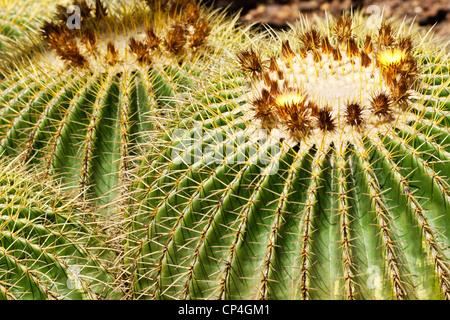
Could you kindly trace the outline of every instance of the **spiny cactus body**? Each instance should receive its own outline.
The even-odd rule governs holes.
[[[35,300],[50,299],[118,299],[122,292],[115,292],[114,278],[102,264],[103,259],[111,259],[111,253],[107,251],[105,245],[92,229],[85,224],[86,219],[74,203],[63,197],[54,189],[37,180],[37,175],[10,165],[6,166],[2,160],[0,174],[0,299],[31,299]]]
[[[217,39],[223,27],[219,27],[211,34],[211,26],[224,20],[224,16],[210,12],[189,1],[173,1],[168,4],[163,1],[151,1],[147,4],[107,4],[97,0],[94,5],[83,0],[73,2],[79,9],[79,26],[69,24],[73,19],[68,6],[57,5],[55,19],[42,23],[40,36],[24,46],[4,63],[2,72],[5,78],[0,84],[0,155],[14,157],[21,154],[23,162],[31,162],[40,166],[51,176],[58,175],[64,184],[80,191],[89,198],[98,199],[98,203],[107,204],[114,200],[116,187],[124,185],[128,179],[127,172],[133,165],[128,159],[137,152],[138,144],[151,138],[151,131],[165,131],[165,124],[177,118],[176,109],[177,102],[183,99],[183,92],[194,83],[196,77],[201,76],[203,52],[222,50]]]
[[[139,207],[130,211],[129,253],[135,267],[135,296],[139,298],[180,299],[450,299],[449,247],[450,231],[450,163],[448,86],[450,82],[448,54],[432,48],[428,38],[413,37],[406,26],[383,22],[377,30],[366,30],[364,18],[345,16],[315,24],[301,24],[286,34],[252,39],[252,47],[238,53],[228,72],[220,75],[203,89],[204,95],[193,94],[187,118],[167,138],[173,140],[171,146],[146,159],[138,176],[142,179],[136,194]]]

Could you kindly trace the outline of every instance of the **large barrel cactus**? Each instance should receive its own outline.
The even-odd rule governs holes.
[[[450,231],[449,55],[411,26],[381,20],[376,29],[367,28],[365,19],[358,15],[344,15],[324,21],[311,22],[303,21],[286,33],[249,38],[248,44],[229,61],[214,66],[217,76],[191,95],[191,104],[186,106],[185,119],[167,136],[170,146],[150,155],[143,161],[135,196],[137,207],[130,209],[130,231],[127,249],[135,277],[134,292],[136,298],[163,299],[450,299],[449,247]]]
[[[164,132],[167,123],[177,118],[177,105],[196,77],[203,76],[202,66],[214,52],[223,50],[224,43],[231,42],[223,28],[230,28],[230,23],[212,30],[212,26],[224,22],[225,16],[190,1],[151,1],[147,3],[127,2],[122,3],[112,2],[76,0],[71,6],[57,5],[53,19],[42,22],[37,36],[32,34],[26,44],[15,43],[19,49],[8,55],[1,72],[5,79],[0,84],[0,155],[14,157],[21,155],[22,161],[40,165],[49,176],[58,176],[63,184],[102,204],[109,204],[117,194],[118,187],[124,186],[129,178],[127,173],[133,165],[129,158],[137,153],[139,143],[150,140],[152,131]]]
[[[75,201],[64,198],[59,191],[49,186],[45,181],[36,181],[42,174],[31,173],[12,165],[6,165],[3,160],[0,167],[0,300],[31,299],[116,299],[122,296],[122,292],[116,290],[118,287],[113,276],[103,264],[112,258],[112,252],[107,249],[105,244],[94,228],[89,227],[85,213],[79,210]]]

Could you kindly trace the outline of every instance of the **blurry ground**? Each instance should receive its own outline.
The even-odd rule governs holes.
[[[294,0],[215,0],[216,6],[223,7],[230,5],[232,10],[237,10],[242,9],[241,20],[247,22],[254,22],[265,23],[276,28],[282,28],[286,26],[286,22],[295,22],[299,15],[299,11],[306,15],[316,14],[320,16],[324,16],[325,10],[335,15],[343,12],[341,11],[353,8],[361,8],[367,15],[381,13],[384,7],[384,16],[392,16],[412,18],[416,17],[418,24],[428,28],[436,24],[434,28],[435,34],[450,41],[450,0],[412,0],[408,1],[396,0],[381,0],[377,1],[367,0],[354,1],[350,0],[310,0],[306,1]]]

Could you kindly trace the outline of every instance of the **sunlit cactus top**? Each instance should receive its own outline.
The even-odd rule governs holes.
[[[348,14],[333,19],[328,29],[321,30],[316,26],[305,26],[292,37],[281,41],[279,55],[267,53],[251,48],[237,54],[237,59],[242,69],[251,80],[251,90],[248,94],[248,117],[271,131],[273,136],[285,139],[293,144],[304,141],[308,144],[329,144],[333,142],[344,141],[351,142],[354,135],[362,137],[369,133],[375,134],[382,130],[384,124],[410,121],[416,118],[410,99],[417,72],[417,65],[413,40],[411,36],[401,36],[391,23],[383,22],[377,32],[356,36],[353,29],[360,28]]]
[[[112,6],[108,8],[101,0],[96,0],[95,5],[90,5],[84,0],[75,0],[72,6],[57,5],[56,20],[45,23],[42,28],[42,33],[48,45],[59,59],[71,66],[96,70],[109,69],[117,64],[130,68],[134,65],[151,64],[155,59],[160,60],[161,56],[174,56],[181,59],[187,57],[206,44],[211,28],[207,19],[198,4],[192,1],[147,1],[150,11],[143,7]]]

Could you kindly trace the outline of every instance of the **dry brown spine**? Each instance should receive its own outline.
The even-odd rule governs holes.
[[[197,48],[203,46],[206,42],[207,38],[211,31],[211,28],[206,20],[207,19],[202,19],[195,25],[194,26],[194,32],[191,37],[190,46],[192,48]]]
[[[332,53],[333,53],[333,59],[336,61],[341,61],[342,57],[342,55],[338,47],[334,48],[334,49]]]
[[[381,92],[380,93],[372,95],[371,101],[370,102],[370,106],[372,111],[375,116],[377,116],[381,118],[387,118],[390,116],[392,107],[392,99],[387,93]]]
[[[360,63],[361,61],[361,67],[367,68],[372,62],[372,60],[365,51],[362,50],[360,53],[360,59],[361,57]]]
[[[162,41],[155,32],[153,27],[150,27],[146,29],[146,44],[149,50],[153,51],[158,50],[160,45]]]
[[[349,38],[346,42],[346,54],[350,59],[359,55],[359,49],[354,39],[353,38]]]
[[[372,53],[373,51],[373,45],[372,40],[370,35],[366,35],[366,37],[364,43],[364,48],[363,46],[362,51],[368,55]]]
[[[302,141],[309,133],[313,126],[311,115],[311,110],[306,107],[306,95],[300,92],[296,92],[298,96],[303,96],[303,99],[293,102],[289,102],[281,104],[275,103],[275,107],[277,111],[280,121],[284,126],[287,130],[289,134],[294,140],[298,141]]]
[[[135,38],[131,37],[129,41],[129,47],[131,51],[135,56],[137,62],[141,64],[149,64],[151,63],[151,59],[150,54],[146,45],[142,42],[136,40]]]
[[[320,32],[313,28],[312,28],[300,34],[299,37],[300,41],[304,44],[304,46],[307,51],[319,49],[321,47],[322,41],[322,37],[320,33]]]
[[[352,24],[353,22],[351,17],[347,15],[342,15],[344,16],[341,16],[336,19],[334,24],[331,29],[332,33],[336,40],[338,44],[343,44],[348,40],[353,37],[352,30]]]
[[[387,47],[391,46],[394,42],[394,37],[393,33],[394,33],[393,27],[391,22],[383,22],[379,30],[378,39],[378,45],[381,46]]]
[[[347,124],[351,125],[352,126],[360,126],[363,124],[363,120],[362,113],[363,109],[361,105],[359,103],[355,102],[351,102],[346,104],[345,116]]]
[[[332,115],[331,112],[330,108],[326,107],[324,107],[318,111],[317,118],[317,124],[319,129],[324,132],[332,132],[336,130],[336,124],[335,120]]]
[[[276,72],[280,70],[277,62],[276,57],[275,58],[274,56],[270,58],[270,62],[269,69],[270,72]]]
[[[110,65],[112,66],[116,64],[118,61],[118,53],[113,43],[112,42],[108,42],[107,47],[107,52],[105,58],[106,62]]]
[[[107,9],[105,5],[103,4],[102,0],[96,0],[95,9],[95,17],[98,19],[100,19],[107,16]]]
[[[243,71],[251,78],[259,78],[264,70],[263,64],[261,59],[261,55],[259,51],[255,51],[252,47],[251,49],[237,53],[237,57]]]
[[[176,55],[179,55],[183,52],[185,44],[187,43],[186,33],[186,29],[185,26],[180,23],[176,23],[174,24],[173,24],[170,30],[166,33],[166,37],[164,41],[164,45],[167,51]]]
[[[251,101],[252,107],[253,112],[254,110],[254,118],[259,120],[266,126],[270,128],[273,126],[272,124],[274,120],[273,98],[270,93],[267,89],[262,89],[260,96],[256,98]]]
[[[282,42],[281,55],[281,56],[283,60],[288,60],[295,56],[295,54],[291,48],[289,41],[290,40],[286,40]]]
[[[322,45],[321,43],[322,52],[323,54],[327,54],[328,55],[333,53],[334,48],[331,44],[327,36],[326,36],[322,38]]]

